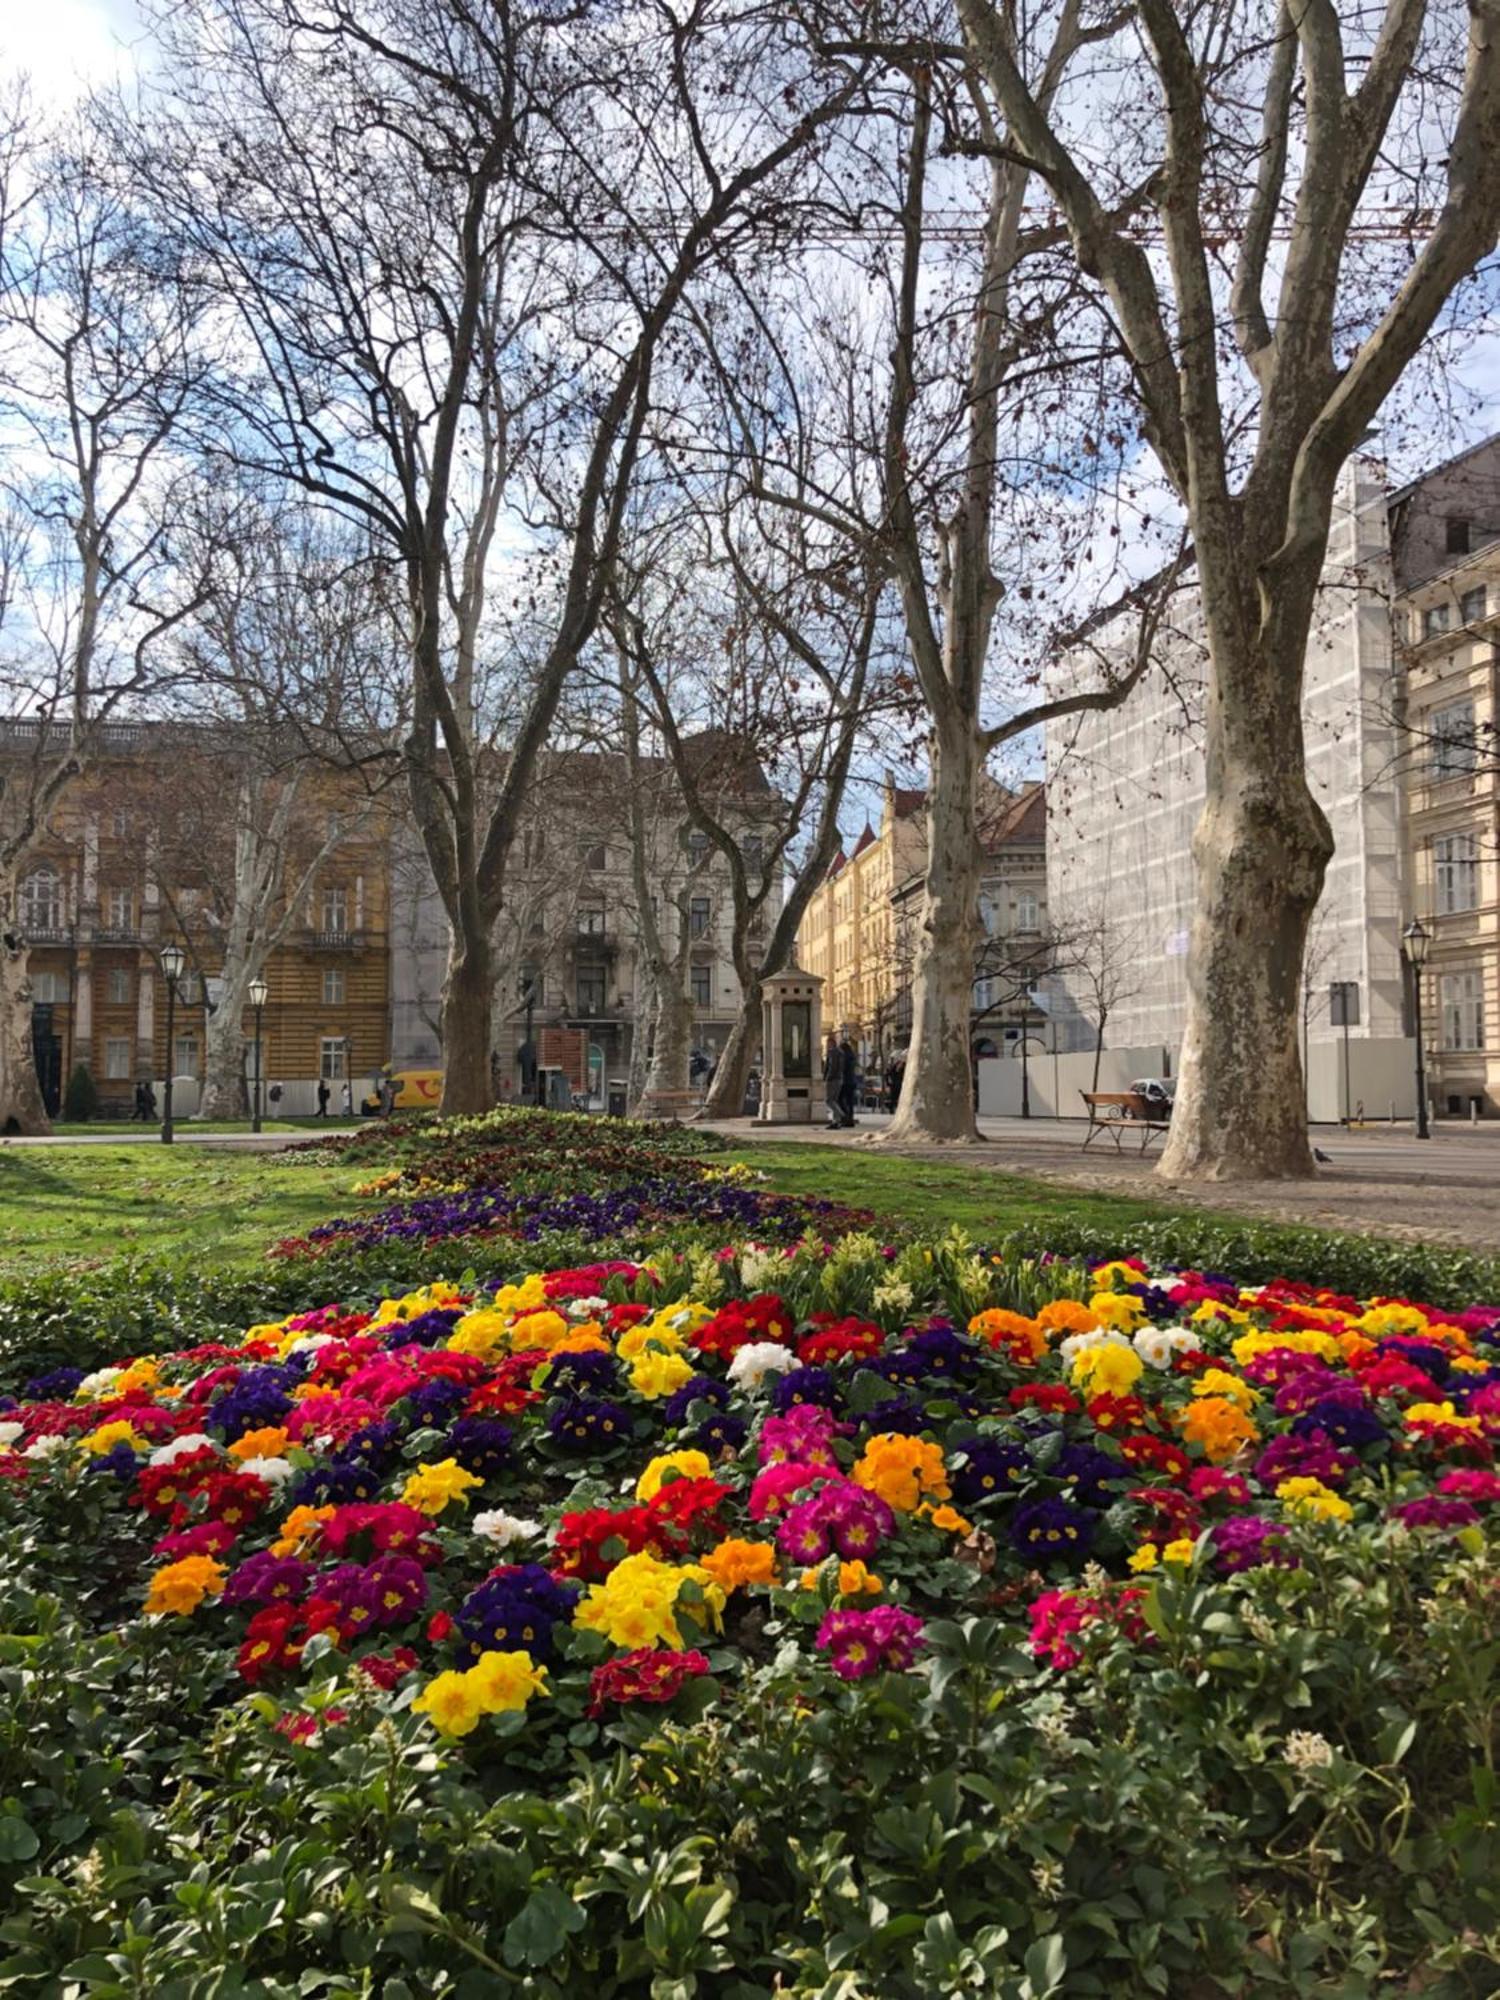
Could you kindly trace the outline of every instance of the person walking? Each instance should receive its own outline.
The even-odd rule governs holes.
[[[840,1125],[846,1128],[856,1125],[855,1108],[858,1080],[858,1069],[856,1053],[852,1042],[846,1033],[839,1045],[840,1072],[838,1104]]]
[[[885,1074],[886,1104],[888,1112],[894,1114],[898,1106],[904,1079],[905,1063],[899,1055],[893,1055],[887,1066]]]
[[[326,1079],[320,1077],[317,1088],[317,1116],[321,1119],[328,1115],[328,1107],[331,1095],[330,1087]]]
[[[825,1086],[825,1099],[827,1110],[827,1124],[831,1130],[841,1125],[840,1096],[842,1084],[842,1059],[837,1036],[830,1030],[826,1040],[822,1073]]]
[[[352,1080],[346,1079],[343,1086],[342,1099],[342,1105],[343,1113],[346,1118],[352,1118],[354,1111]]]
[[[134,1107],[132,1115],[132,1122],[147,1122],[148,1118],[145,1093],[146,1089],[144,1081],[137,1081],[134,1087]]]

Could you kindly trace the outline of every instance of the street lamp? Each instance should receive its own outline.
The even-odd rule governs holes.
[[[268,985],[264,978],[258,977],[249,982],[248,995],[255,1017],[254,1074],[252,1116],[252,1132],[259,1134],[262,1128],[261,1107],[262,1063],[262,1014],[268,998]]]
[[[164,1084],[164,1106],[161,1136],[163,1144],[172,1144],[174,1139],[173,1107],[174,1018],[177,984],[185,966],[185,955],[178,945],[170,943],[161,948],[159,962],[166,985],[167,999],[166,1042],[167,1055]]]
[[[1427,1100],[1422,1017],[1422,974],[1431,942],[1430,935],[1415,917],[1403,932],[1403,955],[1412,971],[1416,1065],[1416,1137],[1424,1140],[1430,1137]]]

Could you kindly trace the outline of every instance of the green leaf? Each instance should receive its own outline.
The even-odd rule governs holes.
[[[502,1952],[506,1964],[540,1966],[548,1963],[564,1949],[568,1935],[583,1929],[586,1920],[584,1914],[571,1899],[553,1883],[544,1883],[533,1893],[505,1930]]]
[[[0,1861],[23,1861],[31,1858],[39,1852],[41,1844],[39,1837],[29,1823],[17,1813],[8,1812],[0,1816]]]

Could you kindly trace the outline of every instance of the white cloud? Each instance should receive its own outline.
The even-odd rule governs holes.
[[[59,109],[91,90],[132,75],[142,28],[133,0],[45,0],[0,0],[0,74],[9,79],[22,75],[29,77],[35,98],[42,105]]]

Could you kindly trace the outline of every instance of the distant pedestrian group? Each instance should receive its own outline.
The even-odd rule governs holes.
[[[830,1032],[825,1049],[823,1075],[829,1127],[833,1129],[852,1127],[856,1124],[855,1112],[858,1084],[858,1066],[855,1050],[847,1034],[840,1039]]]
[[[132,1115],[132,1122],[157,1123],[158,1114],[154,1086],[149,1080],[137,1081],[134,1090],[134,1107]]]

